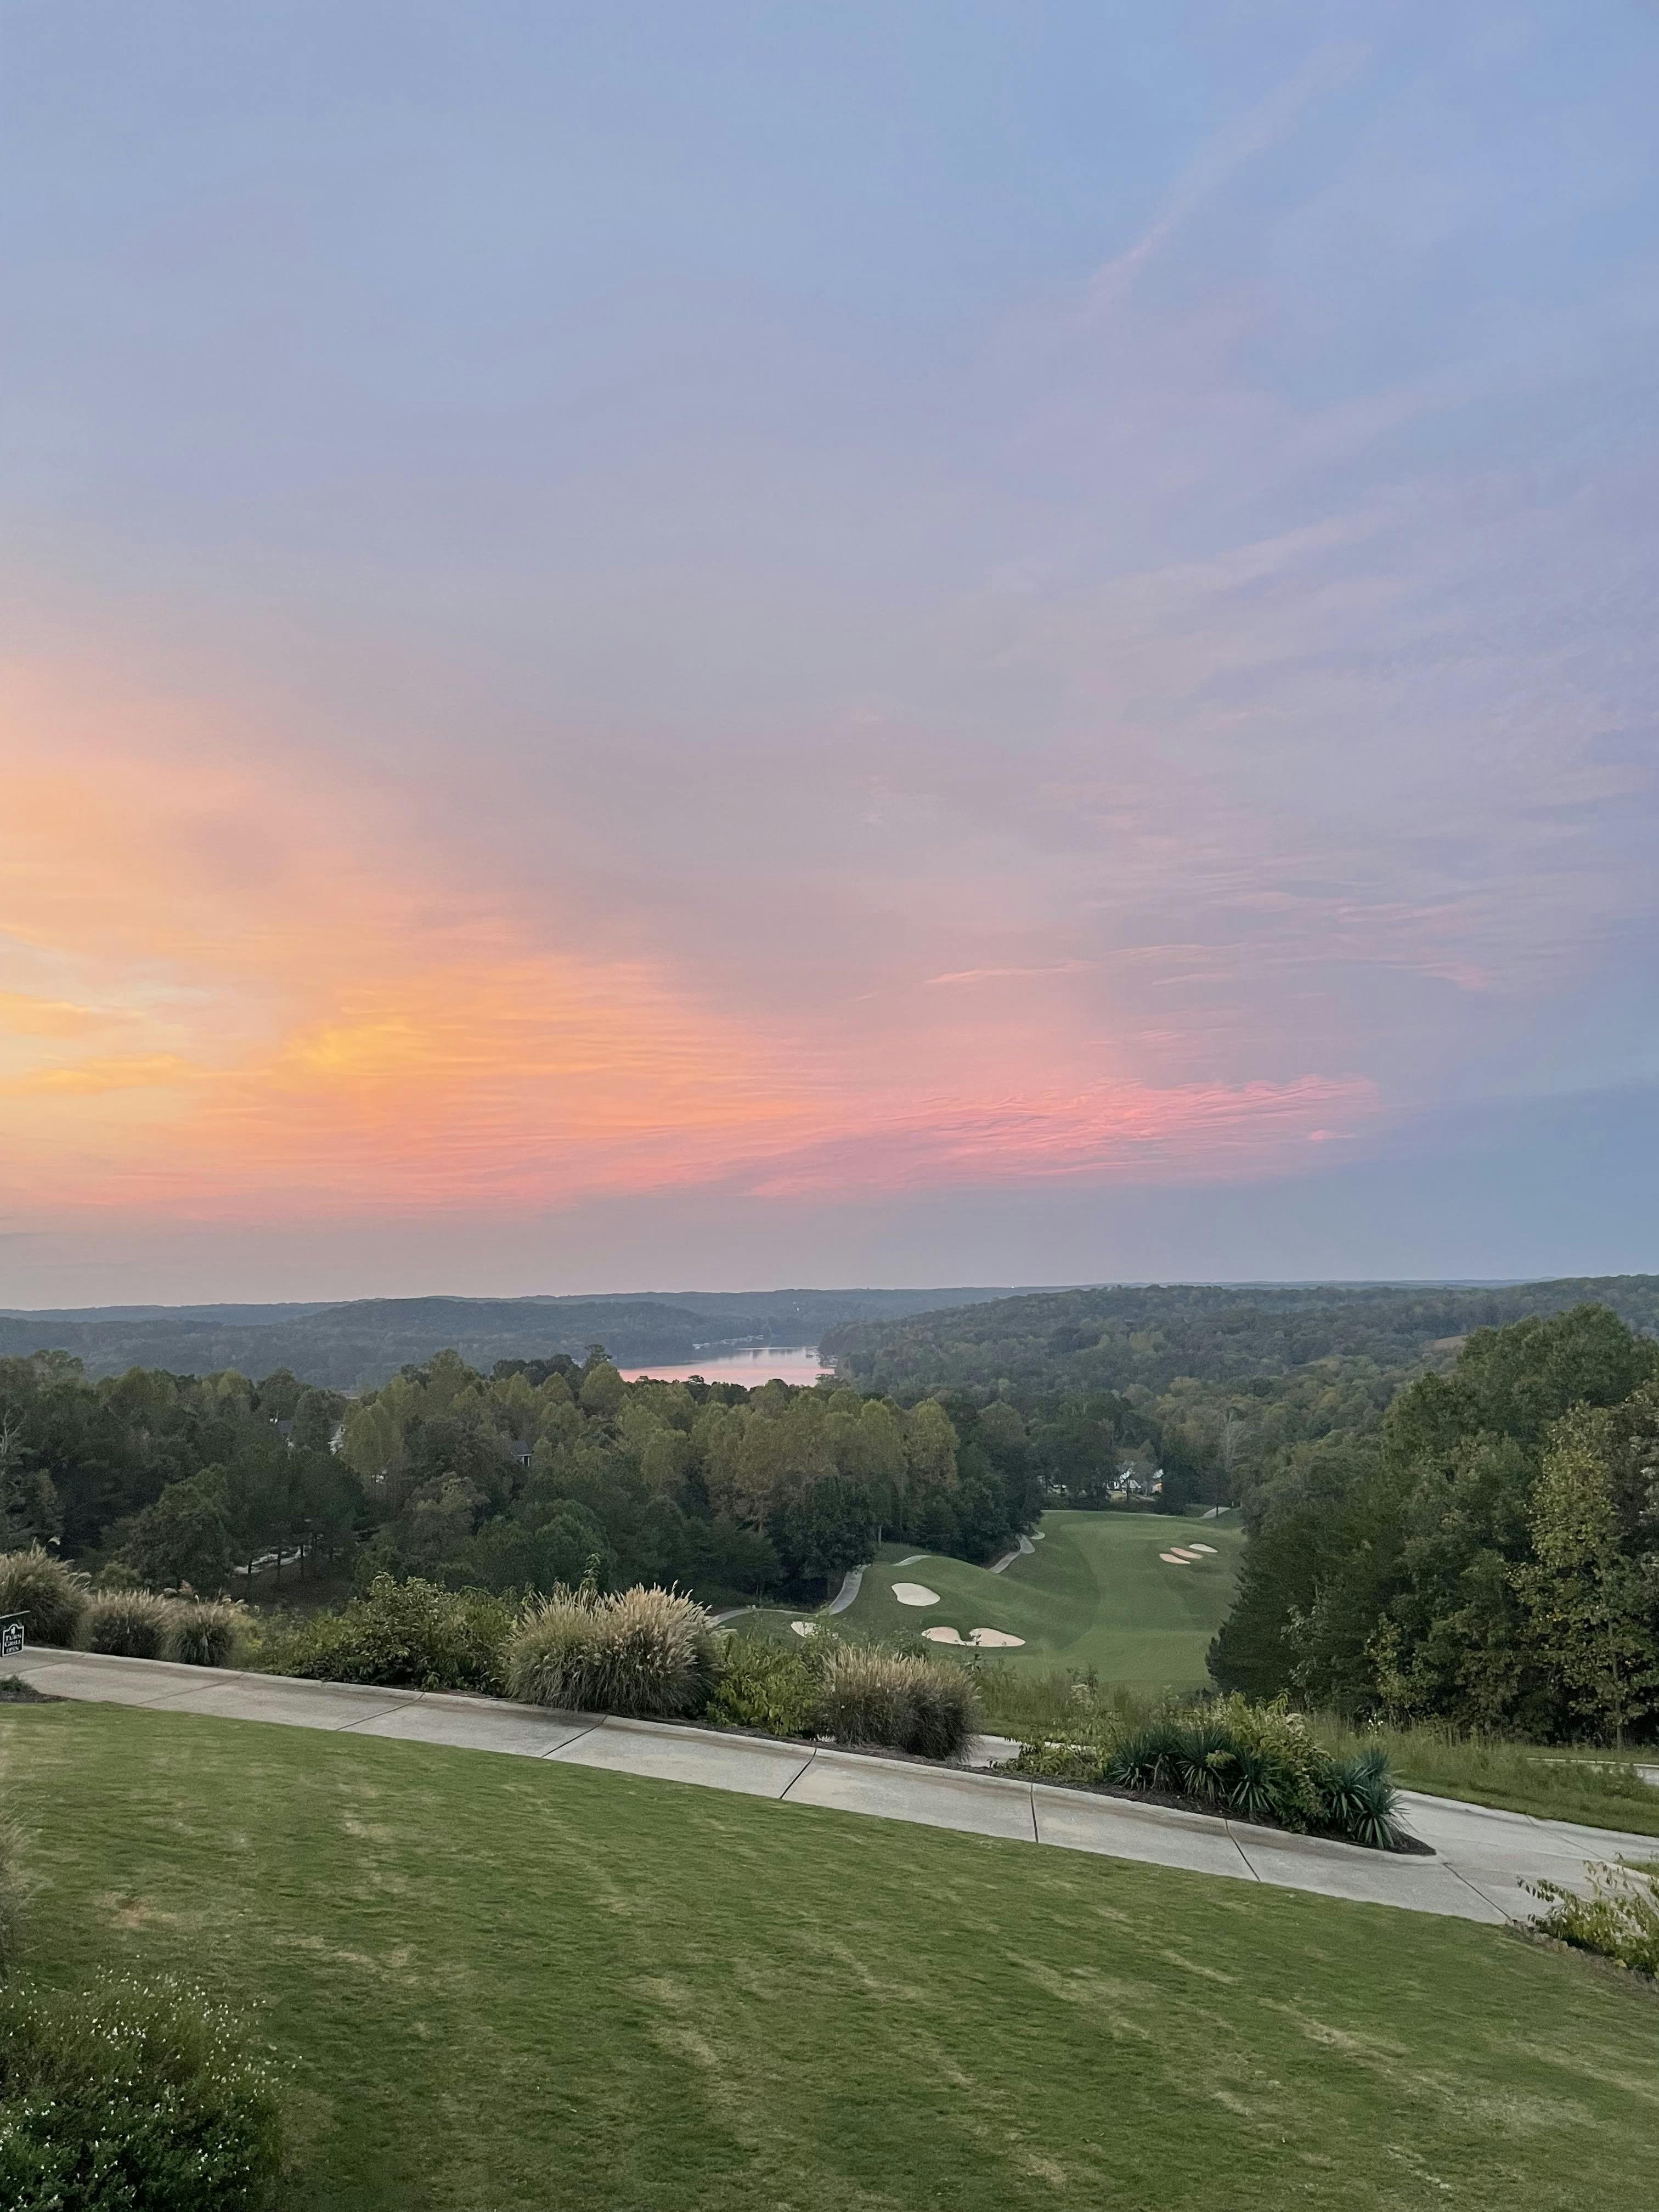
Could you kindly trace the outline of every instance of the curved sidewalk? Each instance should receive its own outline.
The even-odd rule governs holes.
[[[1543,1877],[1581,1887],[1591,1861],[1659,1856],[1659,1839],[1589,1829],[1412,1793],[1402,1793],[1408,1825],[1437,1856],[1402,1856],[968,1768],[943,1768],[890,1758],[667,1723],[551,1712],[505,1700],[320,1682],[35,1647],[7,1666],[44,1692],[66,1698],[313,1728],[577,1764],[633,1776],[683,1783],[1496,1923],[1528,1919],[1534,1904],[1520,1885]],[[981,1753],[993,1755],[996,1739],[979,1739]]]

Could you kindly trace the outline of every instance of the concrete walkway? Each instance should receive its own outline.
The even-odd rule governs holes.
[[[656,1723],[556,1713],[502,1700],[334,1684],[35,1648],[7,1667],[55,1696],[283,1724],[532,1757],[1194,1871],[1495,1923],[1528,1918],[1534,1905],[1520,1885],[1543,1877],[1581,1887],[1592,1861],[1659,1856],[1659,1840],[1556,1822],[1403,1792],[1407,1822],[1436,1856],[1401,1856],[966,1768],[944,1768],[828,1748]],[[977,1752],[987,1761],[1008,1752],[1004,1739],[978,1738]]]

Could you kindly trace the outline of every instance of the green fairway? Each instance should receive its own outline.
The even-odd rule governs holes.
[[[62,1984],[108,1960],[191,1973],[246,2009],[282,2063],[297,2163],[291,2212],[842,2212],[1109,2207],[1126,2212],[1278,2212],[1285,2204],[1376,2212],[1443,2206],[1570,2212],[1644,2202],[1659,2142],[1659,2042],[1644,1993],[1501,1930],[1117,1862],[508,1758],[151,1711],[64,1704],[0,1709],[7,1803],[29,1832],[40,1876],[28,1956],[36,1973]]]
[[[1096,1670],[1103,1680],[1157,1687],[1188,1688],[1205,1684],[1206,1647],[1230,1607],[1243,1539],[1236,1526],[1143,1514],[1055,1510],[1044,1515],[1035,1550],[998,1574],[934,1554],[901,1566],[914,1548],[884,1545],[842,1622],[854,1631],[887,1636],[943,1625],[965,1638],[975,1626],[1000,1630],[1024,1638],[1022,1650],[996,1654],[999,1664]],[[891,1594],[895,1581],[914,1583],[939,1592],[940,1604],[923,1608],[901,1604]],[[1196,1542],[1214,1546],[1216,1556],[1187,1566],[1167,1564],[1160,1553]]]

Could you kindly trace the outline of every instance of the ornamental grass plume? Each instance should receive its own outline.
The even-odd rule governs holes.
[[[914,1684],[911,1695],[911,1733],[908,1748],[916,1754],[942,1760],[958,1759],[966,1753],[969,1739],[981,1726],[976,1686],[963,1670],[948,1663],[923,1662],[923,1674]]]
[[[854,1643],[826,1644],[819,1666],[817,1721],[820,1732],[845,1745],[886,1747],[940,1759],[961,1758],[980,1722],[977,1698],[973,1684],[961,1668]]]
[[[611,1709],[626,1713],[692,1713],[702,1710],[715,1677],[712,1619],[699,1603],[673,1590],[637,1586],[599,1601],[595,1611],[606,1625],[605,1657]]]
[[[82,1625],[82,1639],[89,1650],[110,1656],[155,1659],[164,1656],[172,1624],[173,1609],[167,1600],[148,1589],[131,1589],[95,1593],[89,1600]]]
[[[230,1664],[244,1632],[246,1608],[234,1601],[221,1599],[184,1599],[172,1602],[167,1656],[183,1663],[221,1668]]]
[[[640,1585],[614,1595],[562,1587],[527,1607],[507,1647],[507,1672],[510,1694],[525,1701],[567,1711],[602,1711],[641,1717],[688,1717],[703,1710],[718,1672],[712,1620],[703,1607],[682,1592]]]
[[[921,1660],[858,1644],[839,1644],[826,1650],[820,1672],[818,1718],[820,1731],[843,1745],[905,1747],[909,1732],[910,1698],[915,1680],[926,1664]]]
[[[67,1647],[76,1644],[88,1608],[87,1578],[37,1542],[24,1550],[0,1554],[0,1616],[19,1614],[23,1618],[27,1639],[34,1644]]]

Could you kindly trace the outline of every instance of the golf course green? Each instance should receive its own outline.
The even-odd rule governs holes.
[[[292,2165],[285,2212],[1025,2212],[1085,2206],[1167,2212],[1412,2212],[1447,2204],[1558,2212],[1639,2205],[1649,2193],[1659,2120],[1653,2004],[1638,1989],[1499,1929],[1200,1875],[533,1760],[149,1710],[60,1703],[0,1708],[0,1784],[37,1877],[23,1969],[57,1987],[110,1966],[185,1976],[235,2007],[277,2066]]]
[[[945,1626],[965,1642],[977,1628],[1020,1637],[1020,1646],[995,1649],[996,1664],[1023,1669],[1094,1671],[1102,1680],[1141,1688],[1182,1690],[1205,1686],[1206,1648],[1231,1606],[1243,1539],[1234,1517],[1218,1522],[1129,1512],[1049,1511],[1032,1549],[998,1573],[939,1554],[917,1554],[915,1547],[884,1543],[864,1573],[858,1596],[836,1623],[855,1634],[894,1637]],[[731,1625],[741,1631],[788,1634],[791,1614],[774,1609],[740,1617]],[[936,1592],[937,1605],[907,1605],[894,1595],[895,1583]],[[1175,1565],[1161,1555],[1201,1544],[1213,1548],[1187,1564]]]

